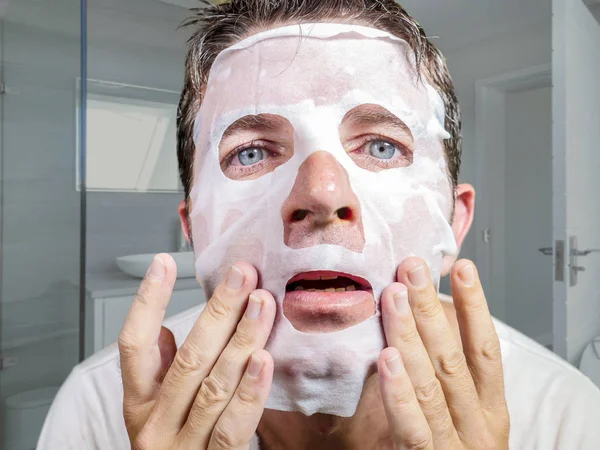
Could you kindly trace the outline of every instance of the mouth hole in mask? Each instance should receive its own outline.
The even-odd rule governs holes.
[[[371,285],[364,279],[347,274],[336,272],[310,272],[299,274],[290,280],[286,286],[286,292],[306,291],[311,292],[343,292],[366,291],[372,291]]]

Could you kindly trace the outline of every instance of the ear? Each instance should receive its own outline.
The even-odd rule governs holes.
[[[475,198],[475,189],[469,184],[460,184],[456,187],[455,194],[455,204],[452,224],[452,228],[459,251],[472,224],[474,216]],[[442,263],[441,276],[446,276],[457,258],[457,256],[445,256]]]
[[[178,208],[178,212],[182,229],[183,232],[188,242],[191,243],[190,228],[189,219],[187,210],[186,205],[186,200],[184,199],[179,203]]]

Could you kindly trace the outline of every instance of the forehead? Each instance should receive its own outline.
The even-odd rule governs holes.
[[[431,88],[422,83],[416,75],[413,53],[405,42],[391,37],[368,37],[356,32],[347,32],[326,37],[313,34],[277,35],[252,42],[245,41],[221,53],[211,69],[203,106],[213,110],[211,115],[246,109],[251,105],[276,106],[293,105],[309,100],[316,106],[338,105],[352,92],[354,98],[364,98],[365,103],[377,103],[382,104],[397,103],[400,108],[440,116],[440,102],[436,100]]]

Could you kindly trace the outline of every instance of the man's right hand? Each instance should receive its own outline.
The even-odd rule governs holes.
[[[169,254],[161,254],[156,256],[138,291],[119,338],[120,359],[124,391],[124,418],[133,450],[162,449],[247,449],[259,423],[270,390],[273,371],[273,359],[263,348],[271,331],[276,309],[275,300],[266,290],[255,290],[258,276],[256,270],[246,263],[236,263],[229,271],[224,282],[218,286],[186,339],[178,351],[171,331],[161,326],[176,278],[176,264]]]

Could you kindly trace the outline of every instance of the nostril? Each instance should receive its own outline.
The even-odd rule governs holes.
[[[353,214],[352,215],[352,210],[348,207],[344,207],[339,209],[335,212],[340,220],[345,220],[349,221],[352,220]]]
[[[309,211],[307,210],[302,209],[298,209],[293,212],[291,216],[291,220],[292,222],[296,222],[304,220],[308,215]]]

